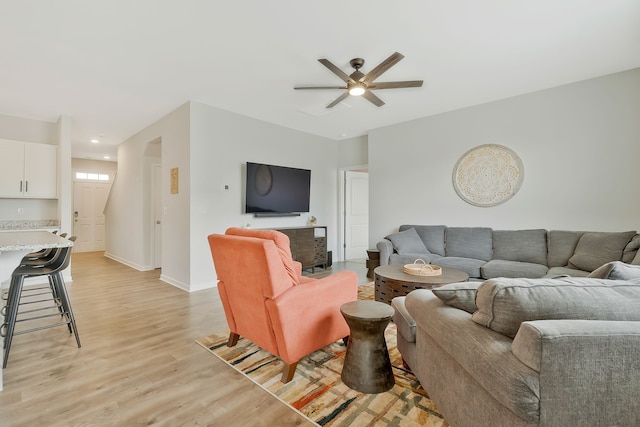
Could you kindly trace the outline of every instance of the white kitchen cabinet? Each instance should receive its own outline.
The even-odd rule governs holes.
[[[0,198],[29,198],[52,199],[57,198],[57,147],[53,145],[4,140],[0,140]]]

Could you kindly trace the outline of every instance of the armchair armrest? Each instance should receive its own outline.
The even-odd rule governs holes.
[[[523,322],[512,344],[513,353],[521,361],[539,374],[540,382],[540,424],[549,426],[576,425],[589,425],[595,420],[607,420],[607,425],[640,425],[640,400],[636,397],[640,384],[640,321],[562,320],[538,320],[540,321]]]
[[[349,335],[349,328],[340,312],[340,305],[357,299],[357,273],[350,271],[342,271],[324,278],[305,283],[292,287],[274,299],[266,301],[266,305],[272,324],[278,347],[281,351],[280,357],[287,363],[295,362],[305,355],[325,346],[341,338]]]
[[[384,239],[376,244],[376,248],[377,248],[380,254],[380,265],[389,265],[390,257],[394,250],[391,241]]]

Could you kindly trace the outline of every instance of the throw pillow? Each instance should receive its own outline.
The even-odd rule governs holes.
[[[628,281],[623,281],[587,278],[548,279],[507,279],[501,278],[487,280],[481,284],[476,293],[476,303],[478,310],[471,315],[473,321],[512,338],[516,335],[521,323],[526,321],[554,319],[605,320],[640,321],[640,311],[637,307],[640,303],[640,284]]]
[[[621,259],[624,248],[635,234],[635,230],[626,232],[588,232],[584,233],[578,242],[574,254],[569,260],[568,267],[578,269],[585,271],[592,271],[605,264],[612,261],[617,261]]]
[[[631,265],[619,261],[615,261],[606,264],[593,271],[586,277],[617,280],[623,280],[640,279],[640,265]]]
[[[405,254],[430,253],[414,228],[412,228],[402,231],[386,236],[385,238],[391,241],[395,250],[399,254]]]
[[[483,282],[461,282],[459,283],[453,283],[445,285],[432,289],[432,292],[447,305],[460,309],[472,314],[478,309],[475,303],[476,291]]]
[[[623,252],[621,261],[628,264],[632,263],[632,261],[637,254],[638,250],[640,247],[640,234],[636,234],[630,241],[626,246]]]

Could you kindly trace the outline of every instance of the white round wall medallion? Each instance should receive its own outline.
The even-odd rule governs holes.
[[[524,178],[524,169],[522,161],[517,154],[507,147],[495,144],[486,144],[473,148],[460,157],[453,170],[453,184],[456,192],[464,201],[475,206],[484,207],[491,207],[505,202],[515,195],[522,185]]]

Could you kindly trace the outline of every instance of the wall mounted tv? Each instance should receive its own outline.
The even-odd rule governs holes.
[[[247,162],[246,167],[245,206],[245,213],[252,213],[256,216],[281,216],[298,215],[303,212],[309,212],[310,196],[310,170],[272,165]]]

